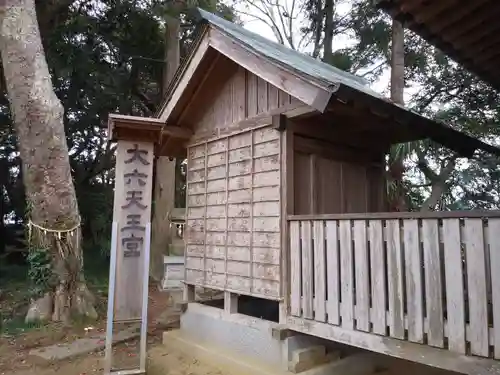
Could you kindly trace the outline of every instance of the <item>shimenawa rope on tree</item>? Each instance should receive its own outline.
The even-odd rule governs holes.
[[[41,231],[45,235],[48,233],[53,233],[57,236],[60,241],[65,233],[67,238],[69,236],[73,237],[76,231],[78,231],[81,225],[81,220],[79,220],[77,224],[70,228],[61,230],[57,229],[52,229],[44,227],[33,222],[32,223],[31,218],[28,223],[28,244],[31,245],[32,228],[35,228]],[[76,235],[76,248],[78,248],[79,235]]]

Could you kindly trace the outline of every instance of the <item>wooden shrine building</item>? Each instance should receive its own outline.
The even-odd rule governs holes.
[[[198,335],[201,331],[215,341],[227,338],[225,345],[235,346],[249,338],[241,330],[224,328],[223,323],[236,324],[242,320],[237,299],[247,296],[279,305],[279,326],[296,332],[450,370],[471,374],[500,372],[500,286],[500,273],[490,271],[500,267],[500,212],[386,212],[385,159],[391,144],[429,138],[468,158],[478,149],[500,156],[499,149],[394,104],[368,88],[361,79],[261,37],[209,13],[200,10],[201,20],[194,48],[178,72],[164,104],[155,119],[110,115],[109,128],[113,140],[154,142],[156,155],[187,156],[187,180],[185,274],[185,298],[189,302],[181,328]],[[194,302],[195,286],[224,291],[224,311]],[[188,317],[205,309],[219,310],[206,314],[217,317],[217,333],[211,331],[216,323],[201,324],[202,319]],[[254,352],[264,345],[249,344]],[[254,328],[260,325],[255,318],[250,325]],[[272,351],[270,344],[262,358]]]

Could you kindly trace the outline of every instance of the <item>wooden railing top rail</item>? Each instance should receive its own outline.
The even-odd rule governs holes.
[[[372,220],[395,219],[432,219],[455,218],[500,218],[500,210],[485,211],[473,210],[468,211],[440,211],[418,212],[388,212],[366,213],[327,214],[299,215],[287,215],[287,221],[314,220]]]

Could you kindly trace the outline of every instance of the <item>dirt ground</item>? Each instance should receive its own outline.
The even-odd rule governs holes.
[[[157,343],[155,343],[148,348],[148,375],[230,375],[224,374],[219,370],[177,351],[170,351],[168,352]],[[35,365],[27,361],[26,366],[19,367],[13,371],[12,370],[1,372],[1,374],[30,375],[78,375],[103,374],[103,366],[104,352],[99,352],[65,361],[55,363]]]
[[[103,373],[104,351],[96,352],[62,361],[48,362],[37,359],[28,354],[31,349],[58,343],[70,342],[78,338],[83,337],[91,332],[104,332],[105,318],[91,325],[77,324],[69,329],[58,325],[51,325],[29,331],[20,335],[0,337],[0,375],[86,375]],[[151,288],[149,302],[148,327],[148,375],[227,375],[209,365],[187,356],[179,351],[166,351],[161,344],[161,333],[166,330],[178,327],[178,313],[175,309],[172,298],[165,292],[160,292],[155,288]],[[138,362],[138,340],[131,340],[114,347],[114,357],[121,366]]]

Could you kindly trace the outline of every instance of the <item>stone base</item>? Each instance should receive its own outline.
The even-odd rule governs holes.
[[[334,351],[328,349],[325,345],[325,340],[297,333],[282,335],[276,333],[283,331],[283,326],[276,323],[236,313],[231,314],[221,309],[196,303],[188,303],[185,311],[182,315],[180,333],[165,332],[164,342],[168,343],[170,335],[181,335],[197,345],[205,345],[210,348],[217,347],[219,351],[230,353],[234,358],[243,359],[247,363],[256,364],[273,372],[288,372],[293,368],[295,372],[302,372],[323,364],[333,359],[337,359],[339,355],[332,355]]]

